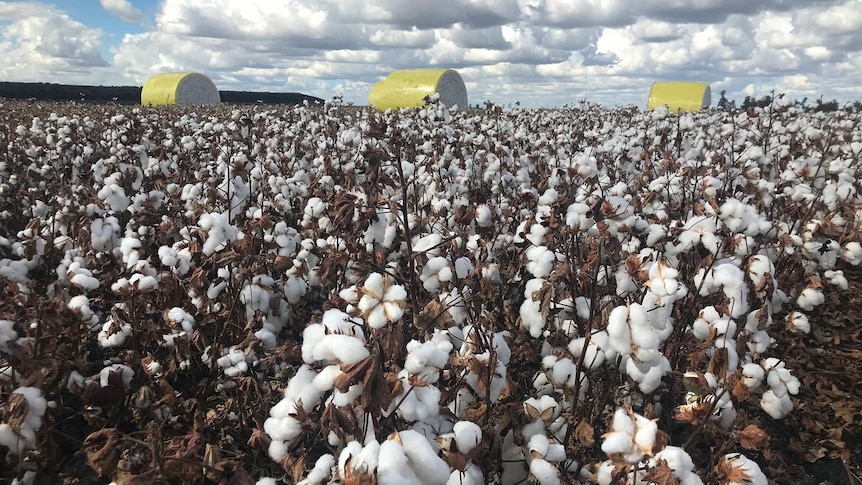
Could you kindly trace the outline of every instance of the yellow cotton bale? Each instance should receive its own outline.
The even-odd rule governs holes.
[[[657,107],[666,105],[670,112],[685,111],[697,112],[701,109],[709,107],[711,102],[711,92],[709,84],[704,82],[654,82],[650,91],[647,108],[649,111]]]
[[[182,72],[178,73],[166,73],[154,75],[146,81],[141,90],[141,105],[175,105],[188,106],[215,105],[220,103],[219,91],[213,82],[203,74],[191,72]]]
[[[368,103],[381,110],[418,107],[424,105],[424,98],[435,93],[439,94],[441,102],[447,106],[463,109],[468,108],[467,90],[462,78],[454,69],[406,69],[392,72],[383,80],[374,85],[369,93]]]

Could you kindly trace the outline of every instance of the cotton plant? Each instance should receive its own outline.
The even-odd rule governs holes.
[[[0,446],[6,447],[12,455],[21,455],[28,450],[36,449],[37,439],[36,433],[40,430],[50,403],[45,398],[41,389],[30,386],[19,386],[12,392],[7,405],[11,411],[27,411],[22,415],[13,412],[7,417],[8,421],[0,423]]]
[[[613,309],[610,313],[606,330],[608,334],[608,346],[615,354],[623,357],[623,367],[628,375],[637,382],[640,390],[645,393],[653,392],[660,384],[662,378],[670,368],[668,360],[658,349],[661,339],[661,333],[650,324],[649,317],[643,306],[637,303],[632,303],[625,306],[619,306]]]
[[[377,329],[382,328],[401,319],[406,304],[407,292],[403,286],[395,283],[394,279],[391,275],[371,272],[361,286],[354,285],[341,291],[338,295],[351,304],[347,308],[348,313],[354,313],[359,314],[370,328]]]

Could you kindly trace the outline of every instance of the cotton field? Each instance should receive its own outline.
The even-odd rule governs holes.
[[[787,352],[813,345],[825,309],[851,292],[862,262],[862,115],[849,108],[832,113],[804,113],[778,99],[770,108],[689,114],[581,105],[550,111],[490,106],[485,110],[451,111],[433,100],[426,109],[384,113],[342,106],[337,97],[324,106],[167,108],[4,102],[0,116],[0,396],[0,481],[19,483],[96,483],[507,484],[768,484],[780,468],[781,430],[792,428],[809,389]]]

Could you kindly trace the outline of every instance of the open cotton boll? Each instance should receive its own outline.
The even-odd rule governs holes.
[[[117,347],[123,344],[132,331],[131,325],[127,323],[115,321],[113,317],[110,317],[103,325],[101,330],[98,335],[98,339],[100,346],[104,348]]]
[[[808,334],[811,330],[811,326],[808,317],[804,314],[796,311],[792,311],[785,318],[786,326],[790,331],[799,333]]]
[[[527,249],[525,253],[528,260],[526,269],[537,278],[546,278],[553,270],[554,262],[558,259],[554,252],[550,251],[546,246],[534,246]]]
[[[523,325],[530,335],[534,338],[540,338],[544,333],[546,325],[546,318],[540,311],[540,302],[529,299],[523,302],[520,308],[519,314]],[[537,279],[528,281],[528,288],[531,282]]]
[[[551,463],[541,458],[533,458],[530,462],[529,468],[531,476],[541,485],[559,485],[562,483],[559,476],[559,470]]]
[[[310,351],[310,362],[327,361],[334,363],[355,364],[369,357],[370,353],[363,342],[355,337],[346,335],[336,334],[329,334],[323,336]]]
[[[208,256],[227,247],[231,243],[237,241],[239,234],[238,230],[230,223],[227,213],[206,213],[201,215],[198,221],[199,227],[208,233],[201,251]]]
[[[0,319],[0,351],[7,352],[9,351],[8,343],[17,341],[18,335],[14,328],[14,322],[8,320],[4,320]]]
[[[482,441],[482,430],[478,425],[470,421],[459,421],[453,425],[454,438],[459,451],[464,454],[468,453]]]
[[[445,367],[449,359],[449,355],[454,346],[448,340],[436,342],[430,341],[421,343],[415,340],[413,340],[407,344],[406,348],[408,352],[404,367],[413,379],[418,379],[422,382],[431,384],[437,381],[439,377],[439,371]]]
[[[838,287],[843,290],[849,290],[849,283],[844,275],[843,270],[826,270],[823,275],[829,283]]]
[[[670,468],[674,477],[679,481],[679,485],[703,485],[702,479],[694,472],[695,466],[691,457],[683,448],[672,446],[667,446],[657,453],[651,461],[657,464],[660,460],[664,460],[667,464],[668,468]]]
[[[449,262],[445,257],[440,256],[429,259],[422,269],[422,273],[420,275],[420,279],[423,283],[423,287],[430,292],[435,292],[440,290],[440,283],[451,281],[453,276],[452,270],[449,266]]]
[[[762,471],[758,464],[741,453],[732,453],[724,456],[720,461],[716,469],[717,473],[724,478],[720,485],[768,485],[769,481]]]
[[[100,387],[108,387],[109,383],[109,376],[113,373],[119,373],[125,387],[128,388],[134,375],[134,371],[128,366],[121,364],[114,364],[105,367],[99,372],[100,382]]]
[[[855,266],[862,264],[862,245],[858,242],[854,241],[846,244],[843,249],[842,254],[843,259],[849,263]]]
[[[756,389],[762,382],[765,376],[765,371],[761,365],[754,363],[747,363],[742,366],[743,383],[750,389]]]
[[[357,292],[361,296],[356,304],[367,324],[372,328],[381,328],[390,323],[396,322],[402,317],[407,295],[406,289],[402,286],[394,283],[394,279],[387,274],[371,273]]]
[[[487,485],[485,480],[481,468],[472,462],[468,462],[463,472],[456,469],[452,471],[445,485]]]
[[[796,301],[797,305],[802,309],[806,311],[812,311],[815,306],[819,306],[825,302],[825,296],[821,290],[810,287],[807,287],[801,292]]]
[[[493,221],[493,212],[489,206],[485,204],[479,204],[476,208],[475,214],[475,218],[477,223],[479,227],[486,228],[492,225]]]
[[[439,389],[432,385],[414,387],[410,382],[407,369],[398,372],[398,377],[402,384],[402,393],[394,399],[389,408],[383,415],[388,415],[394,412],[403,419],[410,422],[420,421],[439,413],[439,404],[441,393]]]
[[[571,340],[568,346],[569,351],[578,359],[583,355],[583,363],[588,370],[594,370],[599,368],[605,361],[605,355],[598,343],[592,337],[587,345],[586,352],[584,352],[584,346],[586,339],[582,337]]]
[[[655,422],[624,408],[618,408],[615,412],[611,426],[611,431],[603,436],[602,450],[614,461],[621,461],[628,464],[635,464],[639,462],[646,456],[651,456],[658,428]]]
[[[397,432],[397,438],[400,442],[408,461],[410,467],[414,470],[416,474],[422,481],[421,483],[429,485],[442,485],[447,482],[450,474],[450,469],[447,463],[443,459],[438,456],[438,452],[425,437],[413,430],[406,430]]]

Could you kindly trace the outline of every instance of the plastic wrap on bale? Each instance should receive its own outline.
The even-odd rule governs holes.
[[[166,73],[154,75],[145,82],[141,91],[141,105],[162,105],[198,106],[215,105],[220,103],[219,91],[213,82],[203,74],[191,72],[183,72],[179,73]]]
[[[368,103],[381,110],[419,107],[425,105],[424,98],[438,92],[441,102],[450,108],[456,106],[462,110],[468,107],[467,91],[463,80],[456,70],[449,69],[406,69],[392,72],[383,80],[374,85],[369,93]]]
[[[663,106],[667,106],[670,113],[681,111],[695,112],[710,106],[711,102],[711,90],[709,84],[704,82],[689,82],[675,81],[673,82],[657,82],[653,83],[649,96],[647,109],[650,110]]]

